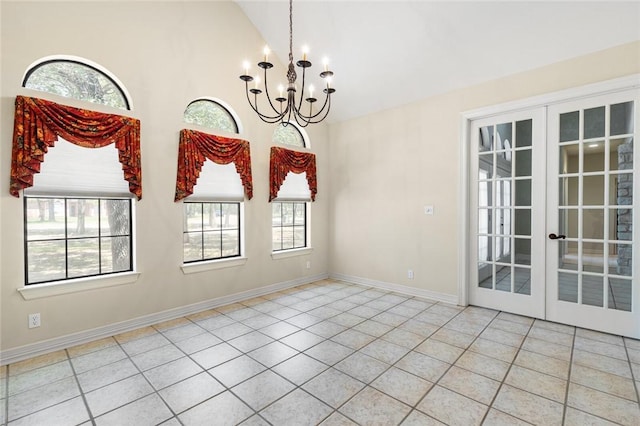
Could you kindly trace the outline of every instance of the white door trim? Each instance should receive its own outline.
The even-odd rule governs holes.
[[[471,137],[469,132],[473,120],[485,118],[501,114],[539,107],[545,107],[558,103],[589,97],[614,93],[640,87],[640,74],[633,74],[628,76],[567,89],[537,96],[467,111],[461,113],[459,148],[460,148],[459,186],[458,195],[459,204],[458,217],[458,228],[460,232],[458,236],[458,304],[462,306],[468,306],[469,267],[470,263],[469,252],[469,207],[470,184],[469,180],[470,154],[469,145]]]

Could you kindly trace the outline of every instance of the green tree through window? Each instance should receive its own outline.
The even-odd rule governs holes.
[[[184,113],[184,121],[191,124],[195,124],[213,129],[231,133],[238,133],[238,127],[233,117],[229,111],[217,102],[206,99],[202,99],[191,102],[187,107]]]
[[[92,67],[81,63],[67,60],[55,60],[38,64],[28,72],[23,85],[24,87],[54,94],[61,96],[105,105],[126,110],[130,109],[125,95],[111,77]]]

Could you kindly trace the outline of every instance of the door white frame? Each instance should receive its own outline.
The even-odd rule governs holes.
[[[469,268],[471,264],[475,265],[475,261],[471,262],[470,255],[470,237],[469,233],[470,211],[470,179],[469,170],[471,162],[469,145],[471,140],[470,130],[472,121],[511,112],[531,109],[583,98],[614,93],[640,87],[640,73],[606,81],[582,86],[515,101],[468,111],[461,113],[459,149],[460,147],[458,206],[458,227],[461,231],[458,235],[458,304],[462,306],[468,306],[468,290],[470,274]]]

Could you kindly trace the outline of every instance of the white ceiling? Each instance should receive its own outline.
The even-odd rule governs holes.
[[[381,1],[293,0],[293,41],[294,61],[300,59],[301,45],[309,45],[309,60],[315,64],[310,69],[315,76],[321,71],[323,56],[329,58],[336,89],[329,121],[336,122],[405,104],[437,94],[480,83],[640,39],[640,2],[598,1],[581,2],[461,1],[391,0]],[[235,0],[259,31],[282,63],[288,63],[289,31],[288,0]],[[269,74],[275,93],[277,84],[286,82],[285,69],[275,68]],[[261,52],[245,52],[255,71]]]

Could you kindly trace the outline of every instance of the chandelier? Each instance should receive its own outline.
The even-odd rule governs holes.
[[[269,93],[267,75],[273,64],[268,61],[269,49],[265,46],[264,55],[264,60],[258,63],[258,67],[264,70],[264,91],[268,102],[267,113],[258,109],[258,100],[261,93],[259,76],[253,77],[249,75],[249,64],[245,61],[244,68],[244,74],[239,77],[245,82],[247,99],[251,107],[258,115],[262,121],[273,124],[279,122],[286,126],[293,119],[302,127],[323,121],[328,115],[331,104],[331,95],[336,91],[331,86],[331,79],[334,73],[328,69],[328,62],[324,60],[324,69],[319,75],[324,81],[325,87],[322,91],[325,95],[322,108],[314,110],[314,104],[319,100],[314,95],[314,88],[311,84],[305,89],[305,71],[313,65],[307,58],[307,51],[303,49],[303,58],[295,63],[302,71],[302,84],[300,88],[300,97],[296,99],[298,88],[296,84],[297,74],[293,62],[292,43],[293,37],[292,0],[289,0],[289,62],[286,76],[288,83],[286,90],[282,84],[278,88],[279,95],[273,100]],[[249,83],[254,81],[254,87],[249,89]]]

